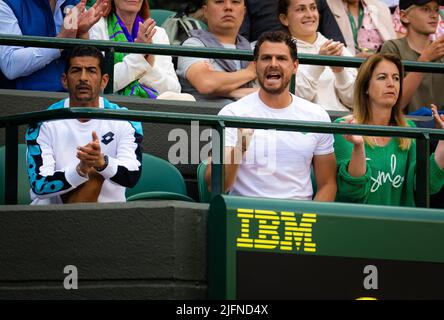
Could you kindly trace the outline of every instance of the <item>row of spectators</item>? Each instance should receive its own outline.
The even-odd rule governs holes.
[[[191,90],[197,98],[230,102],[221,110],[220,115],[331,122],[326,110],[330,106],[336,109],[353,108],[353,117],[337,120],[361,124],[395,126],[415,126],[402,115],[425,84],[429,93],[424,98],[443,106],[437,99],[441,90],[432,91],[434,83],[426,83],[426,75],[416,72],[404,76],[399,56],[415,52],[419,61],[435,61],[444,57],[444,38],[429,40],[438,25],[439,7],[435,0],[401,0],[401,20],[407,29],[407,37],[386,41],[382,46],[384,54],[362,51],[357,54],[370,56],[358,71],[342,67],[298,66],[297,50],[334,56],[353,55],[345,44],[325,37],[318,30],[320,16],[315,0],[278,0],[278,18],[287,31],[262,34],[254,48],[254,62],[179,57],[176,78],[171,57],[135,54],[115,54],[115,91],[125,95],[147,98],[158,98],[172,90],[170,84],[182,83],[182,90]],[[266,130],[246,130],[230,128],[226,130],[225,180],[228,192],[239,195],[329,201],[341,201],[415,206],[416,146],[413,140],[387,137],[333,136],[329,134],[303,134],[296,132],[278,132],[274,134]],[[72,119],[32,125],[27,132],[28,170],[34,203],[50,203],[99,201],[124,201],[124,188],[135,186],[141,171],[141,127],[139,123]],[[109,79],[103,71],[103,56],[94,47],[76,48],[64,65],[60,50],[48,49],[37,51],[33,48],[3,47],[8,63],[17,59],[29,69],[16,82],[24,86],[40,85],[44,82],[58,84],[57,72],[61,73],[61,86],[70,92],[68,97],[50,108],[77,107],[120,108],[99,96]],[[167,43],[166,33],[149,16],[148,1],[98,0],[89,10],[85,10],[86,1],[82,0],[61,17],[59,29],[49,30],[59,37],[90,38],[124,42]],[[244,0],[206,0],[203,9],[209,31],[195,30],[183,45],[245,49],[253,46],[238,33],[246,11]],[[40,30],[54,15],[67,1],[36,2],[5,0],[3,4],[16,29],[23,29],[17,21],[28,21]],[[440,141],[430,160],[431,190],[438,193],[444,183],[444,142]],[[351,8],[344,2],[350,24],[356,22],[353,37],[356,43],[366,16],[363,1],[358,3],[356,20]],[[275,149],[266,151],[265,161],[259,161],[252,146],[273,145]],[[433,106],[432,111],[436,126],[444,129],[444,116],[439,116],[437,107]],[[31,12],[39,8],[49,10],[33,23]],[[289,93],[290,79],[296,73],[296,96]],[[310,175],[312,166],[318,190],[312,190]],[[42,62],[49,53],[55,57],[49,64]],[[212,166],[208,166],[206,178],[209,183]],[[38,63],[44,67],[29,72]],[[252,163],[246,163],[249,154],[254,158]]]
[[[395,53],[403,60],[431,61],[444,62],[444,36],[440,36],[442,20],[439,4],[436,0],[401,0],[392,18],[388,6],[380,0],[257,0],[205,0],[202,9],[209,30],[194,30],[191,37],[182,45],[202,47],[252,49],[250,42],[239,33],[241,28],[255,32],[249,34],[251,40],[255,40],[260,30],[286,29],[297,42],[298,52],[324,55],[367,57],[378,51]],[[84,38],[124,42],[170,44],[167,33],[151,19],[148,1],[97,0],[91,8],[85,10],[86,0],[58,0],[36,1],[0,0],[0,33],[22,35],[50,36],[68,38]],[[178,57],[176,69],[171,56],[114,53],[114,93],[152,99],[158,98],[215,101],[224,105],[257,90],[256,73],[251,63],[233,60]],[[20,89],[56,91],[65,91],[59,80],[63,70],[63,50],[40,48],[25,48],[17,46],[0,46],[0,65],[2,73],[10,80],[8,86]],[[352,110],[353,90],[357,72],[352,68],[303,65],[298,70],[295,88],[296,95],[319,104],[328,110]],[[434,102],[440,109],[444,108],[443,74],[410,73],[405,79],[406,89],[403,93],[402,106],[411,113]]]

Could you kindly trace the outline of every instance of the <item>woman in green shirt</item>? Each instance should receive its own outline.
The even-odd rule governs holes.
[[[338,165],[338,189],[336,201],[384,205],[415,206],[416,156],[416,140],[406,138],[358,136],[354,135],[335,135],[335,142],[334,146]],[[336,122],[344,122],[360,124],[396,126],[406,126],[415,127],[414,123],[404,117],[399,99],[402,95],[403,69],[401,62],[397,56],[390,54],[375,54],[364,62],[359,70],[355,86],[353,111],[353,117],[336,119]],[[430,158],[430,186],[432,194],[438,192],[444,184],[444,141],[440,141],[435,152]],[[444,116],[438,116],[436,106],[432,105],[432,110],[437,127],[444,129]]]

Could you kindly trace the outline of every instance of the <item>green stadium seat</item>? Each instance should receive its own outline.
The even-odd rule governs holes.
[[[185,182],[179,170],[167,161],[144,152],[142,163],[143,168],[141,177],[134,188],[128,188],[126,191],[126,195],[127,201],[146,200],[156,199],[159,200],[180,200],[194,202],[192,198],[188,197]]]
[[[204,161],[200,163],[197,169],[197,177],[198,185],[199,201],[202,203],[209,203],[211,200],[211,194],[208,190],[208,188],[205,179],[205,174],[206,168],[208,164],[206,160],[204,160]]]
[[[151,9],[150,12],[150,17],[154,19],[156,23],[157,26],[161,27],[165,20],[169,17],[175,14],[175,12],[169,10],[159,9]]]
[[[211,194],[208,190],[208,188],[205,179],[205,174],[206,168],[208,164],[206,160],[199,164],[197,171],[198,190],[199,196],[199,201],[202,203],[210,203],[211,199]],[[313,166],[311,169],[311,176],[310,174],[313,190],[313,195],[315,195],[317,191],[317,186],[315,176],[313,170]]]
[[[94,5],[96,1],[97,0],[88,0],[86,3],[86,7],[88,8]]]
[[[27,171],[26,158],[26,144],[18,144],[18,183],[17,200],[17,204],[31,204],[30,189]],[[1,146],[0,149],[0,203],[1,205],[5,204],[4,194],[5,190],[5,172],[6,168],[5,161],[5,146]]]

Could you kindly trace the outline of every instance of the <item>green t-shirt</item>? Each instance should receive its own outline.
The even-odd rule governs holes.
[[[382,147],[377,146],[371,147],[365,143],[366,161],[367,170],[365,175],[361,177],[352,177],[348,172],[348,165],[352,154],[353,144],[349,142],[341,135],[337,134],[335,137],[334,148],[338,167],[337,182],[338,188],[336,201],[345,202],[361,203],[382,205],[415,206],[416,156],[416,141],[413,140],[411,146],[408,150],[401,150],[398,144],[398,139],[392,138],[388,144]],[[432,153],[430,160],[430,185],[432,194],[438,192],[444,184],[444,171],[437,164]],[[414,128],[415,124],[412,121],[408,120],[408,125]],[[341,118],[334,121],[337,123],[345,120]]]
[[[421,83],[413,95],[411,100],[407,107],[407,112],[412,112],[422,107],[429,107],[432,102],[437,106],[439,110],[444,110],[444,75],[440,73],[424,73]],[[405,37],[399,39],[389,40],[384,43],[381,49],[381,53],[392,53],[398,55],[401,60],[409,60],[416,61],[420,55],[419,53],[411,49]],[[444,57],[433,62],[444,63]]]

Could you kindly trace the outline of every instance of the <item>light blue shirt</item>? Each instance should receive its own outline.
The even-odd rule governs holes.
[[[18,46],[0,46],[0,67],[5,76],[10,80],[29,75],[43,68],[54,60],[60,58],[60,49],[22,47]],[[23,35],[17,20],[11,8],[2,0],[0,0],[0,34],[13,35]],[[54,13],[54,19],[57,35],[60,31],[63,23],[63,14],[60,6],[67,0],[57,0],[57,1]]]

